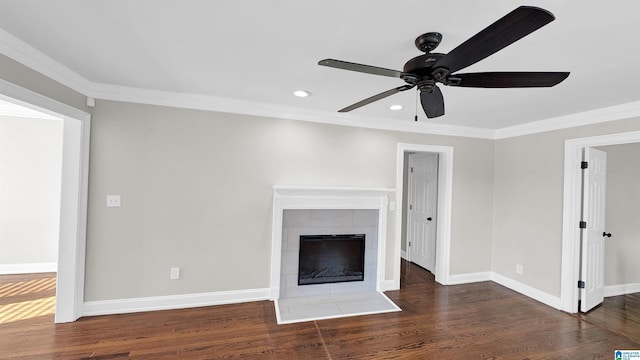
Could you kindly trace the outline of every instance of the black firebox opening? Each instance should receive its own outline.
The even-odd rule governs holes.
[[[300,235],[300,244],[298,278],[298,285],[305,285],[357,281],[364,281],[365,234],[341,234],[339,235]]]

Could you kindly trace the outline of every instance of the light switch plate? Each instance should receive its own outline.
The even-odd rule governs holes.
[[[107,207],[120,207],[121,203],[121,199],[120,195],[107,195],[106,198]]]
[[[171,268],[170,277],[171,280],[176,280],[180,278],[180,268]]]

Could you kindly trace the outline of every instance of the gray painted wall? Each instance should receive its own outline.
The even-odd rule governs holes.
[[[398,142],[422,144],[449,145],[455,148],[451,274],[491,270],[490,258],[493,175],[493,141],[402,133],[286,120],[104,101],[98,101],[93,113],[91,148],[86,300],[95,300],[261,288],[269,287],[272,204],[273,185],[347,186],[395,188],[396,155]],[[122,195],[122,207],[106,208],[105,197],[108,193]],[[394,216],[390,216],[388,249],[393,252],[395,241]],[[182,267],[181,281],[169,281],[169,267]],[[388,258],[387,280],[400,259]]]
[[[560,296],[561,269],[563,179],[564,165],[564,140],[606,134],[613,134],[627,131],[640,130],[640,121],[636,118],[510,138],[495,141],[495,172],[492,259],[492,271],[554,296]],[[522,275],[516,274],[516,264],[522,265],[524,270]]]

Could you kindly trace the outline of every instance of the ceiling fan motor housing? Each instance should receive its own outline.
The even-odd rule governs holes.
[[[433,76],[434,71],[433,66],[436,62],[446,54],[434,53],[428,53],[413,58],[404,65],[403,71],[400,77],[409,84],[414,85],[423,80],[431,80],[442,81],[448,73],[438,78]]]

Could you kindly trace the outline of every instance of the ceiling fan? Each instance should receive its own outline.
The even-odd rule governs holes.
[[[332,59],[319,60],[319,65],[377,75],[401,78],[406,84],[375,95],[339,110],[339,112],[348,112],[397,93],[417,87],[420,92],[420,102],[428,119],[444,115],[444,102],[442,93],[438,87],[437,82],[448,86],[490,88],[552,87],[568,77],[569,72],[501,72],[455,73],[497,52],[554,20],[554,15],[548,11],[537,7],[521,6],[509,13],[446,54],[432,53],[442,39],[442,34],[435,32],[429,32],[417,37],[415,41],[416,47],[425,54],[413,58],[404,65],[403,71],[389,69]]]

